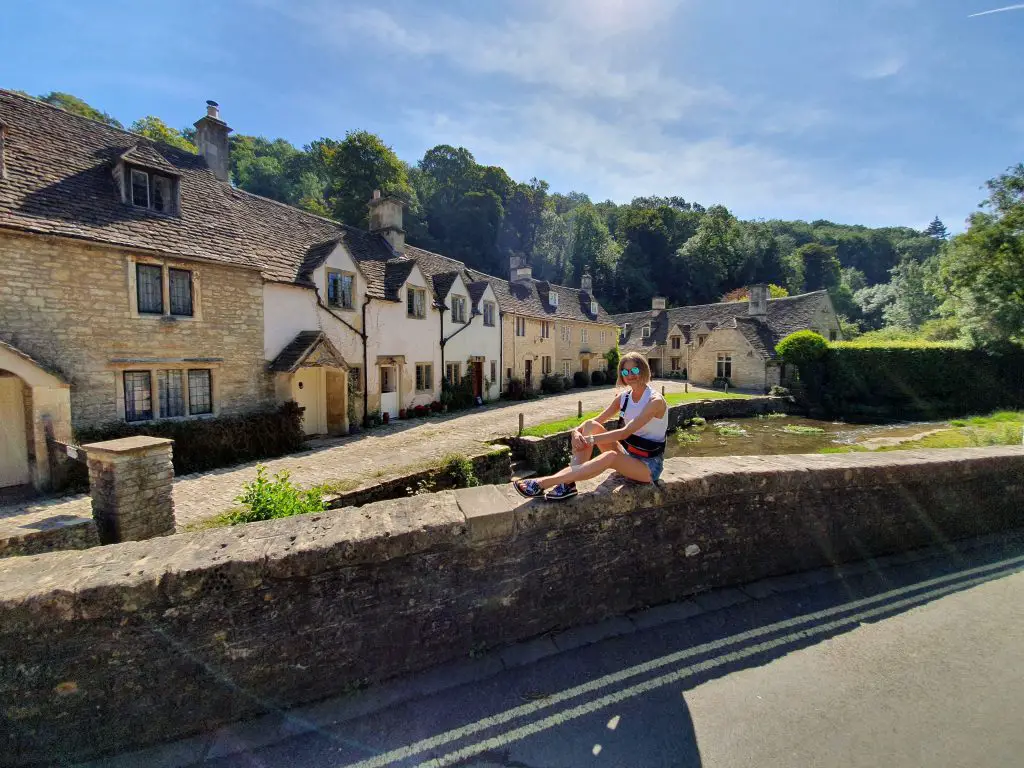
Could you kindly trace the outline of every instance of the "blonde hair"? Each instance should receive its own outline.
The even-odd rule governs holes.
[[[618,364],[616,373],[617,377],[616,382],[617,386],[627,386],[627,382],[622,377],[621,370],[625,367],[638,367],[640,370],[640,377],[642,384],[647,385],[651,379],[651,371],[648,362],[641,354],[634,352],[630,352],[621,357]]]

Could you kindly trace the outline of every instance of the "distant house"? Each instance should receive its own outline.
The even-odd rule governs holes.
[[[770,299],[767,285],[750,286],[750,300],[665,309],[665,298],[654,297],[651,311],[620,314],[613,316],[621,330],[620,347],[621,352],[639,352],[647,358],[655,377],[671,373],[684,374],[695,384],[709,385],[717,379],[728,379],[732,386],[752,390],[766,390],[780,382],[780,366],[776,358],[775,347],[782,338],[798,330],[812,330],[831,340],[841,339],[841,327],[826,290],[789,297]]]

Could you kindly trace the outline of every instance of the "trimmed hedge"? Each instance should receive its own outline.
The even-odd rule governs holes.
[[[604,372],[600,370],[594,370],[591,374],[591,383],[596,386],[604,385],[607,381],[606,376]]]
[[[182,475],[227,466],[257,459],[273,457],[300,450],[304,442],[300,407],[290,400],[274,410],[252,412],[243,415],[191,420],[168,420],[134,424],[119,423],[97,428],[76,430],[75,440],[79,445],[137,435],[174,439],[173,462],[175,474]]]
[[[831,416],[859,418],[895,418],[902,419],[939,418],[1024,406],[1024,351],[997,354],[952,344],[942,346],[895,343],[889,346],[861,346],[841,344],[831,346],[821,360],[801,368],[801,377],[808,400]]]
[[[581,371],[576,371],[573,376],[574,384],[576,388],[585,388],[590,386],[590,380],[587,374]]]
[[[548,374],[541,379],[540,386],[542,391],[546,394],[556,394],[564,391],[565,387],[563,377],[557,374]]]

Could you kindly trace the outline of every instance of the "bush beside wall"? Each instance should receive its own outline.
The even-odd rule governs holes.
[[[283,404],[275,410],[254,412],[242,415],[192,420],[168,420],[135,424],[119,423],[99,428],[76,431],[76,442],[80,445],[138,435],[160,437],[174,440],[173,461],[175,475],[182,475],[222,467],[257,459],[279,456],[302,449],[304,438],[301,423],[301,409],[292,401]]]

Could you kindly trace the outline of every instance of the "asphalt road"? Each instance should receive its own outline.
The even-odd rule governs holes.
[[[1020,532],[899,557],[780,579],[716,593],[525,644],[356,694],[148,751],[96,764],[104,766],[201,764],[205,768],[268,766],[460,766],[521,768],[746,766],[771,767],[820,766],[1020,768],[1024,763],[1024,539]]]

